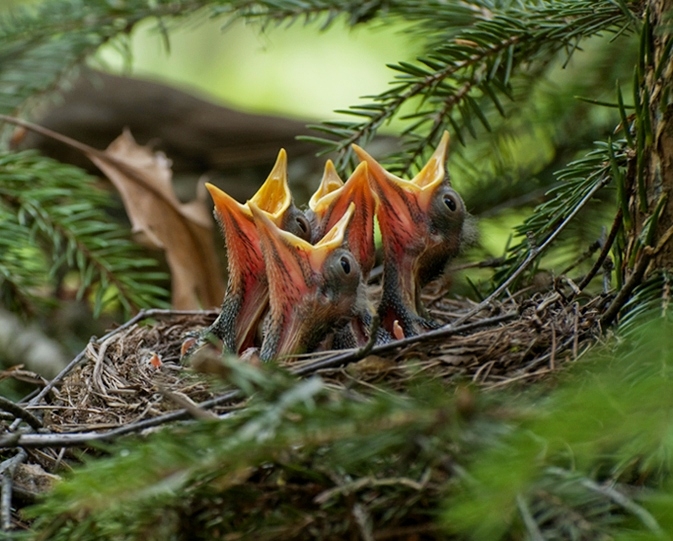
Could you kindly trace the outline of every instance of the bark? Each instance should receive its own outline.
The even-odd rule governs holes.
[[[673,227],[673,103],[671,103],[671,84],[673,80],[673,55],[665,52],[667,44],[672,38],[671,33],[665,28],[671,25],[670,11],[673,6],[673,0],[649,0],[649,37],[652,53],[645,56],[645,69],[641,100],[649,98],[649,108],[651,127],[651,138],[646,144],[644,157],[645,161],[645,184],[647,197],[646,205],[635,204],[637,232],[641,232],[646,218],[654,213],[661,198],[665,197],[652,242],[653,247],[660,243],[661,248],[654,256],[651,268],[673,271],[673,241],[666,241],[667,234]]]

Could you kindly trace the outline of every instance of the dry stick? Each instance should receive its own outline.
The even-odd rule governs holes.
[[[504,314],[472,323],[455,326],[456,325],[447,325],[437,329],[429,331],[425,333],[400,340],[393,341],[373,347],[368,353],[377,354],[382,353],[429,339],[449,336],[484,326],[493,325],[516,317],[516,311]],[[324,368],[331,368],[338,365],[345,364],[359,360],[363,357],[362,353],[369,354],[362,348],[331,356],[305,365],[292,371],[293,374],[302,376]]]
[[[600,485],[588,478],[584,478],[579,482],[584,486],[594,491],[607,497],[620,506],[637,517],[646,527],[660,538],[663,539],[667,537],[654,516],[644,507],[639,505],[634,501],[616,489],[608,485]]]
[[[579,305],[576,301],[574,304],[574,309],[575,315],[573,329],[573,345],[572,349],[573,353],[573,359],[576,360],[578,355],[579,339],[579,314],[580,312]]]
[[[592,256],[595,252],[602,248],[602,244],[600,238],[591,243],[591,245],[578,257],[568,266],[562,270],[559,274],[559,276],[564,276],[577,267]]]
[[[598,272],[603,264],[615,240],[620,227],[621,227],[623,215],[621,208],[617,212],[612,227],[608,236],[596,261],[588,273],[578,285],[580,291],[584,289]]]
[[[93,442],[103,442],[113,440],[120,436],[159,426],[170,422],[188,419],[192,416],[186,409],[180,409],[160,416],[124,425],[106,432],[54,433],[47,434],[17,433],[8,435],[0,438],[0,447],[15,447],[20,446],[25,448],[44,447],[71,447]],[[208,409],[240,397],[242,394],[240,390],[234,390],[227,393],[200,403],[196,406],[202,409]]]
[[[591,479],[584,477],[577,478],[570,472],[561,468],[555,467],[551,467],[547,470],[552,474],[567,480],[575,480],[585,487],[610,499],[621,507],[634,515],[652,532],[658,536],[663,536],[663,532],[661,527],[654,516],[648,510],[641,506],[624,494],[612,486],[606,485],[600,485]]]
[[[111,336],[102,341],[99,340],[100,345],[98,353],[96,356],[92,376],[93,386],[104,398],[109,398],[102,379],[103,366],[105,362],[105,356],[109,345],[114,336]]]
[[[555,361],[557,342],[555,325],[552,322],[551,327],[551,338],[552,344],[551,342],[550,363],[550,370],[554,371],[555,367]]]
[[[531,249],[527,257],[515,271],[492,293],[487,298],[465,314],[452,323],[444,327],[460,324],[488,306],[494,299],[498,297],[513,284],[526,269],[556,238],[565,228],[568,224],[589,201],[597,192],[610,182],[610,177],[604,177],[592,187],[592,188],[582,199],[573,210],[549,236],[541,245]]]
[[[20,449],[18,453],[13,457],[4,461],[0,466],[1,483],[0,506],[0,531],[9,531],[11,528],[11,519],[12,515],[11,510],[13,477],[17,466],[23,462],[27,457],[25,450]]]
[[[517,505],[530,539],[533,541],[544,541],[544,537],[537,524],[528,505],[523,496],[519,493],[516,498]]]
[[[35,430],[40,430],[43,426],[42,422],[34,415],[10,400],[0,396],[0,409],[10,413],[16,418],[20,418],[30,425]]]

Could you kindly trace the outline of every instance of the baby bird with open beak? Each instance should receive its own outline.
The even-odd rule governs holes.
[[[310,239],[310,225],[304,214],[294,205],[287,181],[287,159],[285,151],[281,149],[274,167],[265,182],[247,204],[240,203],[212,184],[205,184],[215,202],[215,213],[224,235],[228,258],[228,283],[220,314],[213,324],[202,334],[200,346],[210,334],[221,339],[225,352],[240,353],[249,347],[253,346],[259,325],[268,307],[269,289],[258,231],[250,207],[254,207],[257,212],[279,228],[289,231],[306,240]]]
[[[332,160],[327,160],[320,185],[309,201],[309,208],[306,215],[311,224],[312,239],[315,243],[340,219],[351,204],[355,203],[355,211],[346,231],[346,243],[358,262],[365,283],[374,264],[375,258],[374,223],[376,208],[376,198],[370,187],[369,168],[366,162],[361,162],[344,184],[335,169]],[[365,298],[360,305],[360,311],[349,323],[335,334],[332,346],[337,349],[362,346],[370,340],[374,309]],[[391,338],[380,328],[377,332],[377,341],[384,342]]]
[[[374,264],[375,256],[374,231],[374,220],[376,208],[376,199],[370,188],[369,169],[367,162],[360,163],[345,183],[339,177],[331,160],[327,160],[323,176],[319,187],[309,201],[309,209],[306,214],[311,224],[312,242],[317,242],[337,223],[346,212],[352,202],[356,205],[353,216],[345,232],[346,239],[349,249],[358,261],[364,280],[366,280]]]
[[[249,206],[258,230],[269,286],[269,312],[264,323],[264,335],[260,353],[261,360],[269,360],[314,350],[328,334],[347,324],[360,309],[359,305],[364,298],[360,267],[352,253],[343,246],[347,227],[355,211],[355,205],[351,203],[346,212],[323,237],[314,245],[278,227],[270,217],[251,202]]]
[[[353,149],[360,159],[369,165],[371,186],[378,199],[377,217],[381,231],[384,257],[383,286],[382,298],[378,310],[382,326],[394,336],[399,335],[395,328],[396,324],[400,325],[405,336],[417,335],[422,329],[434,328],[436,324],[428,319],[427,312],[420,299],[420,288],[440,275],[449,261],[458,254],[462,242],[466,211],[463,201],[456,191],[451,187],[445,167],[445,163],[449,140],[448,132],[444,132],[440,144],[421,171],[412,180],[405,180],[390,173],[360,147],[353,145]]]

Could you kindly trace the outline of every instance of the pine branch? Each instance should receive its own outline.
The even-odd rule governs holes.
[[[352,26],[374,20],[386,25],[393,20],[410,20],[427,22],[434,21],[428,26],[444,33],[451,28],[457,28],[473,22],[475,16],[481,14],[493,3],[486,1],[472,0],[468,2],[444,2],[440,0],[370,0],[365,2],[354,0],[347,1],[333,0],[294,0],[290,1],[260,0],[230,0],[215,12],[233,14],[235,17],[259,22],[264,25],[293,24],[300,21],[306,24],[320,22],[322,29],[326,29],[340,17],[347,19],[348,24]]]
[[[78,274],[78,297],[91,294],[96,315],[109,304],[118,302],[128,312],[144,307],[164,304],[168,292],[154,284],[166,276],[156,272],[156,262],[141,254],[140,249],[128,239],[128,231],[111,222],[103,210],[110,205],[109,195],[95,185],[95,180],[74,167],[63,165],[28,152],[0,155],[0,204],[5,216],[0,222],[0,237],[5,244],[0,269],[6,281],[2,288],[3,295],[16,299],[15,308],[23,314],[31,312],[19,302],[23,298],[39,303],[48,302],[49,297],[44,297],[44,288],[51,290],[58,286],[68,270],[75,270]]]
[[[514,230],[516,235],[525,239],[514,246],[510,248],[506,264],[494,278],[499,282],[518,268],[533,252],[537,258],[543,251],[537,249],[538,245],[548,247],[548,238],[555,237],[558,226],[570,216],[576,214],[579,206],[585,204],[587,196],[608,184],[613,178],[615,167],[624,170],[627,165],[629,151],[625,140],[617,142],[597,143],[598,147],[583,158],[572,163],[557,173],[558,185],[548,192],[549,200],[535,208],[532,215]]]
[[[328,121],[313,127],[331,138],[314,137],[310,139],[325,146],[326,150],[339,152],[338,166],[343,168],[351,161],[351,143],[366,144],[384,124],[400,114],[403,106],[414,106],[415,100],[421,99],[422,108],[402,119],[409,121],[404,133],[406,144],[405,161],[395,164],[395,171],[405,174],[425,159],[424,152],[436,145],[439,136],[444,129],[450,129],[462,141],[466,130],[476,137],[475,124],[482,124],[487,130],[491,128],[482,108],[489,102],[502,113],[502,101],[509,99],[511,78],[535,62],[546,63],[560,51],[565,51],[568,59],[583,39],[606,31],[616,33],[629,28],[635,23],[612,1],[574,1],[540,2],[533,7],[509,4],[505,7],[478,12],[473,4],[473,23],[459,30],[452,26],[442,42],[429,41],[424,55],[413,63],[403,62],[390,67],[398,72],[393,88],[381,94],[366,97],[373,101],[340,112],[365,119],[360,121]],[[443,14],[440,6],[430,19],[421,19],[424,28],[450,19],[450,13]],[[271,18],[274,12],[270,7],[266,15]],[[392,5],[389,12],[397,13],[396,6]]]
[[[0,15],[0,113],[17,115],[39,99],[67,84],[76,67],[103,44],[119,36],[127,34],[140,21],[150,17],[160,18],[176,16],[186,17],[209,3],[205,0],[160,0],[153,2],[134,0],[118,3],[101,0],[65,0],[56,2],[43,2],[14,9]]]

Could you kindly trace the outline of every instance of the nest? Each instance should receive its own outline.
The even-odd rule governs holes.
[[[404,390],[405,382],[420,373],[431,379],[472,381],[487,388],[495,388],[521,381],[538,379],[552,372],[564,362],[577,358],[586,341],[597,329],[600,298],[581,307],[577,302],[565,303],[559,294],[548,296],[536,295],[519,306],[513,302],[498,304],[476,314],[457,332],[435,332],[379,347],[364,355],[362,350],[350,352],[327,351],[285,359],[279,364],[300,375],[317,374],[336,386]],[[102,432],[144,421],[183,409],[191,404],[196,408],[223,395],[221,387],[180,362],[180,347],[187,332],[205,329],[215,320],[216,312],[185,313],[166,311],[151,311],[132,323],[90,343],[85,351],[83,362],[69,372],[53,391],[55,397],[45,410],[44,425],[54,433]],[[475,307],[471,301],[439,299],[431,307],[431,315],[446,326]],[[212,404],[213,413],[220,414],[236,406],[236,398]]]
[[[17,461],[14,493],[29,503],[53,481],[53,474],[67,467],[70,460],[80,460],[82,451],[94,452],[90,446],[92,441],[111,441],[124,434],[137,433],[180,419],[222,413],[245,405],[237,390],[223,389],[222,380],[205,375],[180,362],[180,349],[186,333],[206,328],[215,320],[216,311],[180,312],[165,310],[150,310],[141,313],[128,322],[98,339],[93,339],[59,376],[44,385],[36,395],[10,408],[5,420],[1,446],[20,448],[20,452],[4,462]],[[421,335],[378,346],[346,351],[326,351],[286,359],[280,363],[298,376],[319,375],[331,385],[368,392],[380,389],[403,390],[411,379],[419,375],[444,382],[469,381],[488,389],[525,383],[547,377],[565,363],[576,359],[600,334],[599,320],[607,299],[596,297],[580,302],[557,291],[535,294],[523,300],[511,298],[504,302],[491,302],[485,307],[468,300],[448,299],[442,290],[425,296],[430,315],[445,326]],[[20,417],[31,426],[26,432],[17,431]]]

